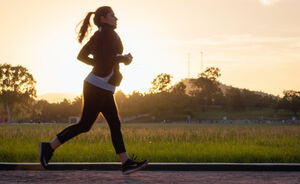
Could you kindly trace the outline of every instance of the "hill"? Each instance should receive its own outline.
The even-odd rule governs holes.
[[[224,95],[225,94],[227,93],[225,92],[232,88],[236,88],[240,90],[242,90],[246,88],[242,88],[234,87],[230,85],[231,86],[224,84],[223,85],[220,81],[219,83],[219,87]],[[189,95],[189,91],[193,90],[193,87],[189,78],[185,78],[187,79],[182,79],[181,82],[183,82],[186,86],[186,91]],[[256,94],[263,96],[271,96],[275,99],[280,99],[280,97],[270,94],[260,91],[255,91],[248,89],[247,90],[254,92]]]
[[[63,101],[65,99],[72,101],[75,97],[79,96],[82,94],[72,93],[48,93],[41,95],[37,97],[37,100],[39,100],[43,99],[49,102],[50,103],[57,103]]]

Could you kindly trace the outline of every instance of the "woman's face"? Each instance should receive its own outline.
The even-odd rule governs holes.
[[[108,13],[107,13],[106,17],[102,16],[101,17],[100,16],[101,20],[102,23],[106,23],[111,25],[115,27],[117,27],[117,19],[118,21],[117,16],[116,18],[113,11],[112,11]]]

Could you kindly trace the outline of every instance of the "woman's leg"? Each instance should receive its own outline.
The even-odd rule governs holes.
[[[57,134],[57,136],[49,145],[53,148],[51,149],[56,149],[58,147],[62,144],[74,137],[82,133],[87,132],[89,131],[97,118],[100,111],[98,98],[98,95],[94,93],[96,87],[92,86],[92,85],[85,82],[84,85],[83,94],[84,92],[84,97],[83,108],[81,118],[79,122],[64,129],[64,130]]]
[[[50,144],[51,148],[54,150],[60,146],[62,144],[57,137],[55,137]]]
[[[112,94],[109,94],[106,99],[106,103],[102,110],[102,113],[105,118],[107,121],[110,129],[112,142],[115,149],[116,153],[119,157],[121,162],[124,163],[129,159],[129,158],[126,152],[121,131],[121,124],[117,108],[115,103],[114,98]]]
[[[124,164],[129,158],[127,154],[127,152],[125,152],[117,154],[122,164]]]
[[[54,140],[50,143],[45,142],[41,142],[39,146],[39,157],[41,165],[45,168],[48,166],[48,163],[51,158],[53,154],[53,151],[62,144],[75,136],[81,133],[89,131],[97,117],[99,113],[99,111],[94,106],[95,101],[85,100],[84,102],[82,114],[81,119],[78,123],[70,126],[66,128],[61,132],[60,132]]]
[[[82,114],[81,118],[79,122],[64,129],[64,130],[57,134],[57,136],[50,144],[53,149],[55,149],[62,144],[74,137],[82,133],[87,132],[89,131],[94,123],[98,116],[99,112],[98,110],[93,108],[94,107],[90,105],[89,102],[85,102],[84,105]]]

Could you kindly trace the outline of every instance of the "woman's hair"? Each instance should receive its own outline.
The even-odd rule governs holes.
[[[82,43],[83,39],[90,33],[91,29],[90,18],[92,14],[96,14],[95,15],[93,20],[95,25],[99,28],[101,25],[101,20],[100,18],[101,16],[106,17],[107,14],[112,11],[112,8],[108,6],[103,6],[99,8],[94,12],[90,12],[86,15],[85,19],[81,21],[77,24],[76,28],[82,23],[80,30],[77,34],[78,34],[78,39],[79,43]]]

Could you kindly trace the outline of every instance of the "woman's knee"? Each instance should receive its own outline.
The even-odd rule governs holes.
[[[81,131],[79,132],[86,132],[90,131],[90,130],[92,126],[92,122],[91,124],[87,123],[83,123],[83,121],[81,121],[77,124],[77,128]]]

